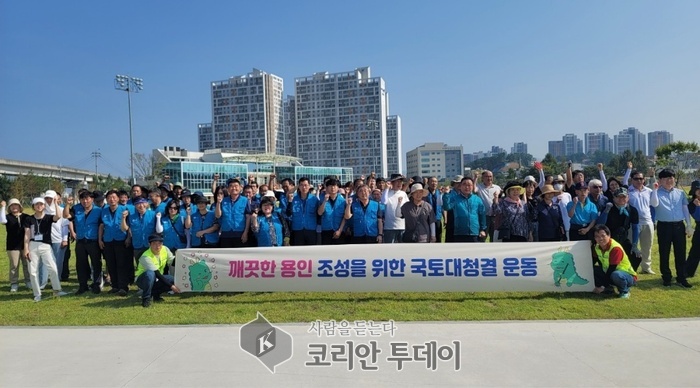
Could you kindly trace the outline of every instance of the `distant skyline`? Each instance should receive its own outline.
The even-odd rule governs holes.
[[[465,153],[491,149],[494,145],[510,150],[515,142],[528,143],[528,152],[541,160],[546,153],[549,140],[559,139],[566,133],[606,132],[612,135],[633,126],[645,133],[662,130],[673,132],[675,141],[700,141],[700,112],[697,95],[700,88],[700,30],[698,1],[511,1],[373,2],[338,3],[269,1],[263,5],[268,12],[259,12],[260,4],[219,1],[174,4],[162,1],[106,3],[86,1],[56,2],[42,0],[23,2],[0,1],[0,135],[0,157],[92,169],[91,152],[100,151],[99,169],[125,178],[129,173],[129,138],[126,94],[113,88],[115,74],[126,74],[144,79],[144,91],[132,97],[135,152],[146,153],[169,144],[197,151],[197,124],[211,121],[210,83],[246,73],[257,68],[284,78],[284,95],[294,95],[294,79],[319,71],[340,72],[366,66],[386,81],[392,115],[402,116],[404,152],[433,141],[462,146]]]

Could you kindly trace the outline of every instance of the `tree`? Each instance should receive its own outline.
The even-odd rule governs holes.
[[[10,198],[11,192],[11,187],[12,183],[8,178],[4,176],[0,176],[0,200],[6,200],[6,201]]]
[[[657,163],[657,167],[668,167],[675,168],[677,177],[680,182],[685,176],[684,170],[697,167],[700,156],[700,148],[696,142],[686,142],[678,141],[660,147],[656,149]]]
[[[151,154],[151,156],[141,153],[134,153],[134,173],[136,177],[145,180],[153,180],[158,178],[166,164],[166,162],[157,160]]]
[[[47,190],[51,189],[56,191],[59,193],[63,191],[63,185],[57,178],[44,177],[36,175],[31,171],[26,174],[19,174],[15,180],[11,184],[9,192],[11,197],[16,198],[23,203],[29,203],[32,198],[39,196]]]

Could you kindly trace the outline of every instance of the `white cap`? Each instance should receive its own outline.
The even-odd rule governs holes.
[[[45,203],[44,199],[40,197],[37,197],[32,200],[32,206],[38,203],[40,203],[45,204]]]
[[[524,182],[531,181],[536,183],[536,179],[533,176],[529,175],[524,178]]]
[[[269,190],[265,193],[264,197],[269,197],[276,198],[275,193],[273,191]]]
[[[44,198],[49,198],[54,199],[57,195],[57,193],[55,191],[51,190],[47,190],[44,195]]]

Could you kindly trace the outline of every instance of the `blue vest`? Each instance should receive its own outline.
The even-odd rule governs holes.
[[[98,240],[98,232],[102,209],[93,204],[93,206],[89,213],[86,214],[84,208],[80,203],[72,207],[73,213],[73,221],[77,239],[83,239]]]
[[[353,235],[356,237],[361,237],[365,236],[376,237],[378,234],[378,220],[380,217],[380,211],[379,202],[369,200],[367,207],[363,209],[363,204],[358,200],[352,202],[351,208],[352,214],[352,219]]]
[[[270,226],[268,221],[264,215],[254,216],[258,218],[259,231],[255,234],[259,247],[273,247],[272,241],[270,237]],[[271,215],[273,227],[274,227],[276,238],[276,246],[283,246],[284,237],[283,232],[283,227],[279,215],[272,213]]]
[[[161,217],[161,223],[163,227],[163,231],[164,245],[170,249],[171,251],[175,249],[181,249],[186,247],[186,240],[184,243],[180,239],[181,235],[184,239],[186,236],[184,225],[184,219],[180,213],[175,221],[171,221],[170,216],[165,216]]]
[[[127,233],[121,230],[121,223],[123,211],[128,209],[122,205],[117,205],[115,212],[113,214],[108,206],[101,210],[101,222],[103,225],[103,242],[123,241],[127,238]]]
[[[151,234],[155,233],[156,214],[153,210],[147,209],[142,217],[138,212],[128,215],[128,224],[131,231],[132,239],[132,244],[135,249],[141,249],[149,247],[148,238]]]
[[[304,201],[297,193],[292,202],[292,230],[296,231],[305,230],[316,230],[317,222],[317,210],[319,203],[319,199],[315,196],[308,194],[306,199]]]
[[[248,207],[248,201],[246,197],[242,195],[240,195],[235,202],[231,200],[231,197],[225,197],[221,204],[221,212],[222,214],[220,220],[222,232],[228,232],[232,231],[241,233],[245,230],[246,218],[246,211]]]
[[[327,231],[331,230],[333,231],[338,230],[344,216],[345,205],[345,200],[342,195],[338,194],[335,201],[332,206],[330,199],[326,201],[324,206],[325,210],[321,218],[322,230]]]
[[[196,233],[202,230],[205,230],[213,226],[216,221],[214,211],[208,211],[204,216],[197,210],[196,212],[191,214],[191,218],[192,226],[190,230],[191,238],[191,247],[197,247],[203,245],[203,240],[196,236]],[[205,234],[204,237],[209,244],[216,244],[219,240],[219,235],[218,231],[211,233]]]

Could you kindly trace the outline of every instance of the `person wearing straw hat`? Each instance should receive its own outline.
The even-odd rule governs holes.
[[[59,213],[58,204],[54,200],[54,215],[44,214],[45,202],[43,198],[39,197],[33,199],[32,204],[34,211],[34,215],[26,218],[23,226],[25,231],[24,244],[24,253],[29,263],[29,267],[30,279],[33,291],[34,298],[34,302],[38,302],[42,300],[42,296],[38,274],[38,265],[41,261],[47,269],[55,297],[66,296],[68,293],[62,291],[59,277],[51,245],[51,227],[53,223],[58,221],[62,218]]]
[[[504,242],[526,242],[530,239],[531,230],[530,219],[532,219],[532,211],[523,197],[526,191],[519,181],[509,181],[504,188],[506,196],[503,200],[499,200],[497,192],[494,196],[492,208],[493,214],[501,216],[501,224],[499,228],[499,238]]]
[[[435,216],[431,205],[422,199],[427,193],[421,182],[416,182],[411,185],[409,193],[410,201],[406,203],[402,203],[403,199],[399,198],[399,206],[396,210],[396,216],[405,219],[405,224],[406,228],[403,235],[403,242],[436,243]]]
[[[551,185],[544,185],[541,190],[540,199],[536,208],[536,218],[538,225],[538,241],[543,242],[562,241],[566,241],[565,231],[561,209],[553,200],[555,196],[561,194],[561,190],[557,190]]]
[[[0,202],[0,224],[6,225],[6,250],[10,265],[9,274],[10,288],[10,292],[17,292],[19,281],[19,268],[21,264],[25,284],[27,288],[31,288],[29,268],[24,252],[24,224],[29,215],[24,213],[20,201],[13,197],[7,204],[4,200]]]

